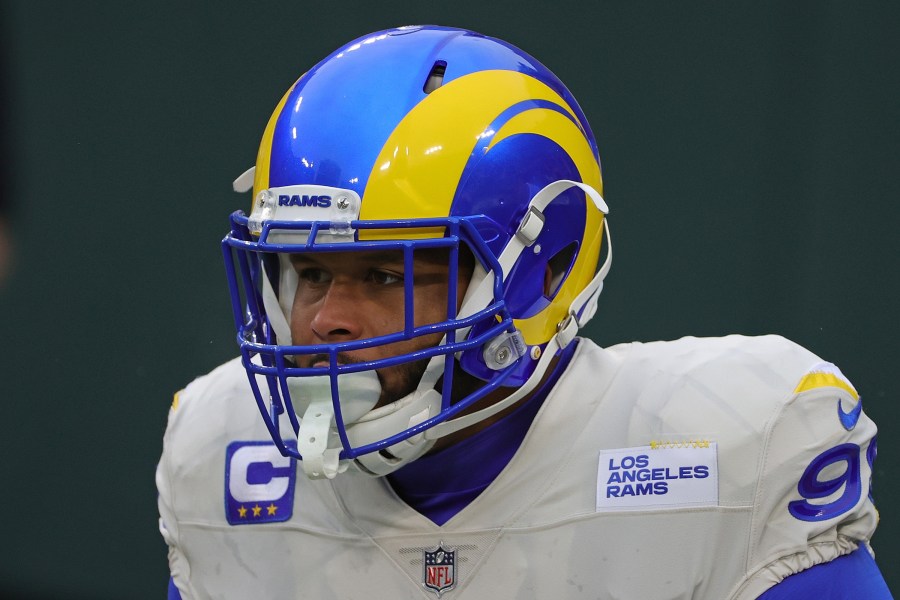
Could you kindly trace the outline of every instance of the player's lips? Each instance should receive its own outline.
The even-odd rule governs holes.
[[[329,356],[325,354],[317,354],[315,355],[308,356],[308,367],[315,368],[327,368],[331,366],[331,364]],[[350,364],[357,362],[350,357],[343,354],[344,353],[339,353],[336,358],[336,365],[339,366]]]

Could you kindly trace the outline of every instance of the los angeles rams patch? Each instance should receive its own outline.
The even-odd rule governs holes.
[[[261,441],[235,441],[227,446],[225,462],[225,510],[228,523],[232,525],[255,524],[271,522],[282,522],[290,519],[292,515],[297,468],[293,460],[280,454],[274,443]]]
[[[600,451],[598,472],[596,511],[606,511],[707,506],[717,506],[718,500],[717,446],[715,442],[703,441],[687,441],[671,443],[653,443],[648,446]]]

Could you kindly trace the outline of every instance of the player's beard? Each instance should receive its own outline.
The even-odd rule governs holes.
[[[376,407],[381,407],[396,401],[412,393],[416,390],[421,379],[425,372],[428,365],[429,359],[422,359],[417,361],[407,363],[403,363],[394,367],[396,377],[387,385],[384,376],[376,371],[382,386],[381,394]]]

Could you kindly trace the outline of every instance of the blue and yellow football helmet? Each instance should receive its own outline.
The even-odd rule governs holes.
[[[283,453],[301,459],[309,477],[332,477],[353,463],[369,474],[384,475],[429,451],[435,440],[500,412],[535,389],[556,356],[592,316],[612,254],[598,269],[605,213],[598,150],[586,118],[563,83],[538,61],[510,44],[469,31],[437,26],[414,26],[375,33],[345,45],[305,73],[280,100],[263,133],[255,166],[235,181],[236,191],[254,191],[251,213],[235,212],[223,246],[243,363],[268,430]],[[388,250],[402,253],[410,267],[417,250],[444,247],[449,258],[446,320],[422,325],[415,322],[411,300],[404,303],[404,329],[377,337],[313,345],[294,345],[289,324],[297,281],[290,257],[307,253]],[[378,407],[378,369],[415,361],[428,362],[415,393]],[[440,344],[410,354],[343,365],[338,354],[443,333]],[[454,369],[461,369],[484,384],[462,398],[453,396]],[[456,273],[463,254],[475,265],[462,302],[457,303]],[[328,366],[299,367],[291,357],[307,354],[327,355]],[[499,389],[508,391],[504,399],[475,411],[472,404]],[[413,277],[404,279],[406,299],[413,299]]]

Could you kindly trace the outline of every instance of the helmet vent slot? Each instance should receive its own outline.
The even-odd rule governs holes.
[[[422,90],[427,94],[429,94],[440,87],[442,85],[447,65],[446,61],[437,60],[434,64],[427,77]]]

